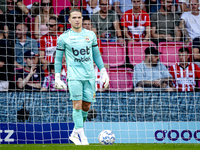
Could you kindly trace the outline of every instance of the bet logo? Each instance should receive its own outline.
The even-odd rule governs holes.
[[[77,50],[72,47],[72,51],[74,55],[74,56],[78,56],[79,54],[82,55],[87,55],[85,54],[89,55],[90,53],[88,46],[86,46],[86,49],[83,49]]]

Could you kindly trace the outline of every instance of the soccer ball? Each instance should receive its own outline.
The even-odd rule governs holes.
[[[99,143],[103,145],[112,145],[115,141],[115,137],[114,133],[110,130],[106,130],[102,131],[99,135],[98,138]]]

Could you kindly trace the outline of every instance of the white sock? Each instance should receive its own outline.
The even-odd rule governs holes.
[[[71,134],[71,136],[74,136],[78,134],[78,133],[77,129],[74,128]]]
[[[85,136],[83,128],[79,128],[75,130],[79,133],[80,138],[83,139],[87,137]]]

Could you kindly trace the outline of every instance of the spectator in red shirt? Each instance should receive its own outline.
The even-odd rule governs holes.
[[[196,80],[197,78],[200,79],[200,68],[196,64],[188,62],[189,58],[189,49],[184,47],[179,49],[179,63],[177,63],[170,68],[170,72],[174,80],[174,82],[173,80],[174,85],[178,91],[194,91],[194,90],[196,86]]]
[[[140,1],[142,0],[132,0],[133,5],[133,9],[126,11],[122,17],[121,22],[121,24],[124,28],[125,37],[131,42],[137,42],[141,41],[145,42],[149,41],[150,37],[150,28],[151,24],[149,14],[141,9],[142,2]]]
[[[54,15],[54,9],[52,5],[52,0],[41,0],[41,4],[39,12],[39,15],[36,16],[34,20],[34,30],[35,38],[38,40],[44,35],[48,33],[48,28],[45,24],[49,22],[49,17],[50,15]]]
[[[57,40],[58,36],[62,33],[57,32],[58,28],[57,21],[57,17],[53,16],[52,15],[49,19],[49,23],[47,25],[49,29],[49,32],[45,35],[42,36],[40,40],[40,60],[43,65],[47,65],[49,63],[48,58],[49,56],[53,56],[53,55],[56,50],[57,42]]]

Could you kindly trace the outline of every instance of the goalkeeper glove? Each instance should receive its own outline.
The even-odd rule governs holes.
[[[67,87],[63,81],[61,81],[60,77],[60,73],[55,73],[55,88],[58,89],[63,89],[67,90]]]
[[[102,77],[102,81],[104,84],[104,88],[107,88],[109,85],[109,77],[105,68],[102,68],[100,71]]]

